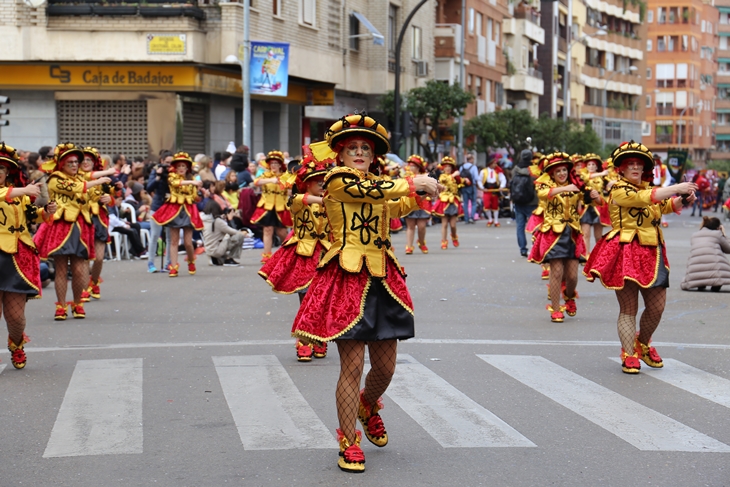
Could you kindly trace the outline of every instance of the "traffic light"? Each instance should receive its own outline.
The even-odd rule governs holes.
[[[0,127],[2,126],[6,126],[10,125],[8,120],[4,120],[2,119],[2,115],[6,115],[10,114],[10,110],[6,108],[2,108],[1,105],[10,103],[10,98],[6,96],[2,96],[0,95]]]

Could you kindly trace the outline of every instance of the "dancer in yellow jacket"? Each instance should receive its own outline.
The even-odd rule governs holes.
[[[285,161],[283,153],[279,151],[269,151],[264,164],[267,169],[261,177],[254,179],[254,185],[262,187],[262,193],[256,209],[251,218],[251,222],[263,227],[263,239],[264,247],[261,262],[265,264],[272,255],[273,237],[275,232],[282,243],[293,224],[290,213],[286,205],[291,185],[287,182],[289,177],[285,172]]]
[[[463,185],[459,175],[455,174],[456,168],[456,162],[451,156],[445,156],[441,162],[442,173],[439,178],[439,184],[445,188],[441,192],[438,199],[433,207],[432,213],[441,218],[442,226],[441,237],[442,235],[441,248],[445,250],[448,248],[447,232],[447,226],[450,227],[453,246],[458,247],[459,243],[456,226],[457,219],[464,216],[459,190]]]

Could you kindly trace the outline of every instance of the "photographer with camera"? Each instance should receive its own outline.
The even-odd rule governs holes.
[[[173,154],[168,151],[163,151],[160,156],[160,163],[154,167],[147,184],[147,192],[154,195],[153,197],[149,215],[150,229],[150,238],[148,250],[148,272],[153,273],[158,272],[154,262],[154,258],[157,254],[157,250],[158,240],[161,236],[163,229],[152,217],[157,210],[165,203],[166,196],[169,191],[168,181],[167,183],[168,174],[173,158]],[[165,263],[169,265],[169,250],[165,251]],[[169,241],[169,230],[165,228],[165,241]],[[161,271],[166,273],[166,265]]]
[[[206,254],[210,257],[212,265],[221,266],[237,266],[240,264],[235,260],[240,258],[244,237],[249,234],[249,230],[238,231],[228,225],[228,216],[235,210],[229,209],[223,210],[217,202],[213,200],[208,200],[201,216],[204,226],[203,233],[203,237]]]

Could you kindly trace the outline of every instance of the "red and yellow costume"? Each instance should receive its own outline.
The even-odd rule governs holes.
[[[288,191],[291,186],[288,176],[284,173],[277,176],[272,171],[267,170],[258,178],[254,181],[254,185],[259,179],[267,179],[276,178],[278,182],[261,185],[262,194],[257,204],[257,207],[251,218],[252,223],[264,226],[273,226],[291,228],[293,225],[291,214],[287,209]],[[278,160],[283,168],[285,168],[285,160],[283,154],[279,151],[271,151],[267,154],[266,163],[268,168],[268,160]]]
[[[159,225],[174,228],[192,227],[196,230],[203,230],[203,224],[196,205],[195,204],[198,199],[198,190],[197,186],[190,184],[181,184],[186,179],[182,176],[172,171],[168,174],[169,195],[166,201],[159,209],[155,211],[152,217]],[[179,162],[185,162],[190,170],[192,166],[192,161],[187,153],[181,152],[174,155],[172,163],[173,168]]]
[[[563,154],[566,160],[562,160],[558,157],[546,163],[543,174],[535,181],[536,192],[544,210],[542,223],[535,229],[532,247],[528,258],[530,262],[541,263],[556,258],[578,259],[586,257],[586,249],[580,227],[578,207],[582,198],[582,194],[577,192],[563,192],[555,194],[554,190],[558,185],[547,171],[551,168],[563,164],[570,165],[567,155]]]
[[[9,198],[13,185],[7,184],[0,188],[0,244],[0,291],[25,294],[32,298],[41,294],[40,261],[36,248],[29,230],[29,224],[44,222],[51,226],[53,219],[53,215],[47,214],[44,209],[35,207],[28,196]],[[14,172],[19,173],[16,151],[3,143],[0,147],[0,162],[7,167],[16,168]],[[32,221],[28,222],[28,216],[33,217]]]
[[[441,217],[448,216],[454,216],[463,217],[464,214],[459,191],[464,185],[461,180],[460,176],[451,174],[442,173],[439,177],[439,183],[445,187],[441,192],[438,199],[432,208],[432,213],[437,216]],[[443,158],[441,165],[451,164],[455,171],[456,163],[451,157],[447,156]]]
[[[323,253],[330,249],[329,235],[330,231],[329,224],[323,207],[316,203],[308,203],[308,193],[294,195],[290,200],[289,205],[294,227],[289,237],[263,266],[259,273],[276,293],[289,294],[305,291],[309,286],[316,273],[318,263]],[[327,170],[327,164],[308,161],[303,164],[297,176],[297,185],[302,192],[306,190],[305,181],[318,176],[324,176]]]
[[[93,225],[96,239],[107,243],[111,241],[111,237],[108,230],[109,220],[108,207],[100,202],[101,197],[105,195],[112,196],[111,188],[107,188],[103,186],[95,186],[87,190],[86,204],[82,211],[86,221]],[[91,180],[93,171],[99,171],[103,170],[101,159],[96,149],[87,146],[82,152],[91,156],[94,160],[94,167],[92,172],[86,173],[79,172],[82,178],[87,181]]]
[[[607,289],[622,289],[626,280],[630,280],[645,288],[654,286],[665,272],[668,278],[669,264],[664,249],[664,241],[661,226],[661,215],[675,212],[679,214],[680,208],[675,208],[671,199],[657,201],[654,197],[655,190],[647,181],[637,186],[622,178],[612,187],[610,195],[610,208],[612,228],[594,248],[583,272],[591,283],[597,276]]]
[[[53,217],[53,225],[45,223],[41,224],[34,238],[41,258],[45,260],[49,257],[64,255],[76,256],[85,259],[91,259],[95,258],[94,241],[94,230],[90,222],[90,217],[83,215],[87,202],[87,191],[86,181],[81,175],[71,176],[60,170],[59,162],[67,156],[74,153],[83,161],[83,152],[72,144],[60,144],[54,150],[55,169],[51,174],[47,182],[49,193],[49,198],[57,203],[58,208]]]
[[[433,207],[431,197],[425,196],[419,199],[419,209],[416,210],[410,213],[405,217],[408,219],[430,218]],[[404,172],[405,177],[412,177],[416,175],[414,172],[409,169],[409,163],[418,166],[419,170],[418,174],[424,174],[427,172],[428,164],[421,156],[415,155],[411,155],[406,162],[406,168]]]
[[[586,205],[581,216],[581,223],[593,224],[599,223],[606,227],[611,226],[608,203],[603,197],[604,191],[604,178],[600,176],[595,176],[588,172],[587,168],[580,171],[579,175],[585,183],[586,190],[593,190],[597,191],[601,198],[601,204],[592,201]],[[590,161],[595,161],[600,172],[602,166],[602,162],[600,156],[593,154],[587,154],[583,159],[585,162]]]
[[[541,226],[544,220],[544,214],[547,200],[538,199],[538,206],[533,212],[526,225],[525,232],[533,233]],[[534,158],[533,163],[530,167],[530,172],[536,181],[543,173],[543,169],[546,159],[542,154],[536,153]]]

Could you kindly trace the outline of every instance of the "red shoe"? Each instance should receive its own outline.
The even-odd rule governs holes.
[[[194,275],[196,272],[195,260],[191,260],[193,261],[187,261],[188,263],[188,271],[190,275]]]
[[[622,372],[629,374],[638,374],[641,368],[638,355],[635,351],[633,355],[629,355],[621,348]]]
[[[410,246],[406,246],[405,249],[405,254],[408,255],[413,254],[414,248],[415,247]]]
[[[343,471],[354,473],[362,473],[365,469],[365,459],[363,451],[360,447],[361,439],[361,432],[356,430],[356,436],[355,443],[351,445],[340,429],[337,429],[338,442],[340,447],[338,466]]]
[[[459,241],[457,236],[452,236],[452,243],[455,248],[458,247],[459,247]]]
[[[327,343],[325,342],[320,343],[316,342],[312,343],[313,354],[315,358],[325,358],[327,354]]]
[[[382,399],[378,399],[375,405],[371,407],[365,400],[363,396],[364,390],[361,390],[358,417],[364,429],[364,433],[370,442],[379,447],[383,447],[387,445],[388,441],[388,437],[382,419],[378,413],[383,407]]]
[[[499,228],[501,226],[499,222],[495,222],[497,223],[494,223],[495,228]]]
[[[100,287],[98,282],[95,284],[92,283],[88,290],[88,291],[92,298],[96,299],[100,299]]]
[[[264,264],[271,258],[272,254],[270,253],[262,253],[261,256],[261,263]]]
[[[81,292],[80,301],[81,302],[83,303],[90,302],[91,298],[91,296],[87,288]]]
[[[418,245],[419,247],[419,248],[423,254],[428,254],[428,248],[425,243],[426,242],[420,243],[420,241]]]
[[[577,307],[576,303],[575,298],[569,298],[565,300],[565,309],[567,314],[572,317],[576,315],[577,313]]]
[[[448,240],[442,240],[441,243],[441,249],[444,250],[448,248]]]
[[[661,222],[661,226],[665,228],[669,227],[668,226],[668,223],[666,222]]]
[[[174,277],[178,277],[179,273],[179,264],[175,264],[177,265],[170,265],[168,269],[169,269],[169,277],[173,278]]]
[[[635,351],[638,352],[639,357],[643,360],[645,364],[653,368],[663,368],[663,361],[654,347],[650,346],[651,340],[648,345],[641,343],[638,338],[638,333],[635,342]]]
[[[71,304],[72,313],[75,319],[84,319],[86,315],[85,314],[83,303],[80,302],[78,303],[69,302],[70,306]]]
[[[564,322],[564,316],[563,312],[564,308],[560,307],[562,308],[558,310],[553,310],[552,306],[548,305],[546,308],[551,314],[551,321],[553,322],[560,323]]]
[[[54,320],[59,321],[66,320],[67,318],[67,303],[63,303],[57,302],[54,304],[56,305],[56,309],[54,317]]]
[[[492,221],[488,221],[487,223],[486,221],[486,227],[490,227],[494,224],[493,223]]]
[[[548,280],[550,275],[550,271],[549,268],[544,268],[542,269],[541,278],[543,280]]]
[[[20,344],[16,344],[10,339],[12,338],[8,337],[8,349],[11,354],[11,362],[16,369],[22,369],[25,367],[27,359],[24,350],[24,345],[30,341],[30,340],[24,332]]]
[[[301,362],[308,362],[312,360],[312,346],[303,344],[298,340],[296,345],[297,355],[297,360]]]

